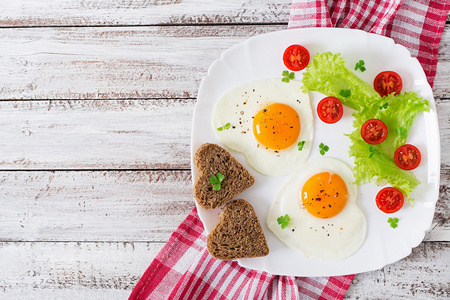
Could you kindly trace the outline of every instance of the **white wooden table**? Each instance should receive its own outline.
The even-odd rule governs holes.
[[[194,206],[191,188],[190,143],[192,114],[199,84],[209,65],[227,48],[254,35],[286,28],[291,0],[242,0],[238,1],[176,0],[125,1],[87,0],[61,1],[1,0],[0,8],[0,299],[62,299],[75,297],[79,299],[126,299],[142,274],[172,233]],[[449,169],[450,111],[450,25],[448,21],[439,50],[440,55],[434,91],[441,132],[442,162],[440,197],[433,223],[423,242],[405,259],[376,271],[356,275],[345,298],[352,299],[417,297],[425,299],[450,297]]]

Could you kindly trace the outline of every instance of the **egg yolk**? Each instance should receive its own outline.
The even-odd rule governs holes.
[[[348,193],[346,185],[343,179],[338,175],[327,172],[323,172],[313,176],[307,180],[302,189],[301,198],[305,207],[310,214],[316,217],[324,219],[333,217],[341,212],[345,206],[348,198]]]
[[[253,121],[253,132],[258,142],[268,148],[278,150],[287,148],[296,142],[300,132],[300,119],[298,114],[293,108],[286,104],[274,103],[265,107],[256,114]]]

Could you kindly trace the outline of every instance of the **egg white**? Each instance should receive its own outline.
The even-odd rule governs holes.
[[[302,170],[293,174],[286,182],[271,207],[267,217],[267,225],[270,229],[284,244],[310,258],[321,260],[341,260],[352,255],[360,248],[365,239],[367,228],[365,215],[356,203],[358,188],[354,183],[353,173],[346,164],[334,158],[320,157],[308,161],[302,166]],[[318,218],[310,214],[304,206],[300,196],[303,185],[310,177],[321,172],[328,172],[338,174],[346,184],[349,197],[343,210],[336,216],[325,219]],[[288,227],[282,229],[276,219],[287,214],[291,217]]]
[[[220,141],[229,149],[245,154],[248,164],[263,175],[274,176],[286,175],[296,170],[308,157],[310,153],[313,135],[313,115],[309,96],[301,91],[302,82],[293,80],[288,83],[283,82],[279,78],[253,81],[233,89],[224,94],[219,100],[215,106],[212,118],[213,127]],[[268,149],[258,142],[253,133],[253,117],[266,106],[273,103],[280,103],[288,105],[299,114],[301,130],[296,142],[288,148],[276,151]],[[216,129],[221,127],[230,122],[230,129],[219,131]],[[300,152],[297,145],[300,141],[305,141],[303,148]]]

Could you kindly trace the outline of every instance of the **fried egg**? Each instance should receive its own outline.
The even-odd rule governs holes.
[[[267,224],[270,229],[284,244],[310,258],[321,260],[341,260],[352,255],[361,247],[366,235],[366,222],[365,215],[356,203],[358,190],[351,170],[346,164],[334,158],[325,158],[319,157],[308,161],[302,166],[302,170],[295,173],[288,179],[271,206],[267,218]],[[277,221],[278,217],[288,215],[290,220],[287,226],[283,229]]]
[[[257,171],[264,175],[277,176],[289,174],[297,168],[308,158],[311,148],[313,133],[313,116],[309,96],[301,91],[302,82],[293,80],[288,83],[283,82],[279,79],[264,79],[251,82],[233,89],[224,94],[218,101],[214,109],[212,120],[214,129],[219,139],[227,148],[245,154],[247,162]]]

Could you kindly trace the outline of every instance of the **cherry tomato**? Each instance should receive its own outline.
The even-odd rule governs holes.
[[[382,143],[386,138],[388,133],[388,131],[387,127],[384,122],[378,119],[369,119],[362,125],[361,130],[361,135],[365,142],[366,142],[373,145]]]
[[[402,193],[397,189],[393,187],[386,187],[379,191],[377,195],[376,196],[376,201],[377,207],[381,210],[386,213],[392,213],[396,212],[400,210],[404,203],[404,197]]]
[[[298,45],[290,45],[285,51],[283,55],[283,61],[286,67],[290,70],[295,71],[299,71],[305,68],[308,64],[310,60],[310,55],[307,49],[302,46]]]
[[[380,73],[375,77],[374,82],[374,89],[382,96],[386,96],[392,93],[395,93],[395,96],[399,94],[402,88],[402,80],[400,76],[396,73],[392,71],[385,71]]]
[[[418,148],[414,146],[409,144],[406,144],[401,146],[395,151],[394,158],[395,162],[397,166],[404,170],[410,170],[414,169],[420,164],[421,158],[421,154]]]
[[[322,99],[317,106],[317,113],[319,117],[323,122],[331,124],[334,123],[338,122],[342,117],[343,113],[343,106],[339,99],[338,99],[334,97],[327,97],[323,99]]]

